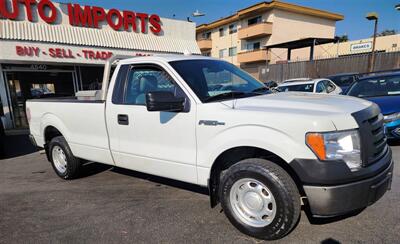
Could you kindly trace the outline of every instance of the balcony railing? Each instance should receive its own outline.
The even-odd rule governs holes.
[[[241,63],[249,63],[267,61],[271,59],[271,55],[268,51],[267,53],[267,49],[259,49],[255,50],[242,52],[238,54],[238,62]]]
[[[212,40],[210,39],[201,39],[197,40],[198,45],[201,51],[204,51],[212,49]]]
[[[243,39],[241,40],[248,39],[257,38],[269,35],[273,34],[272,33],[272,23],[268,22],[264,22],[262,23],[251,25],[247,27],[239,29],[238,34],[239,39]]]

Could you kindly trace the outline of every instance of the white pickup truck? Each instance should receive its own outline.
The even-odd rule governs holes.
[[[110,61],[106,64],[102,90],[93,93],[91,98],[79,93],[75,98],[31,100],[26,103],[32,142],[46,150],[48,158],[57,174],[64,179],[73,179],[79,175],[80,166],[88,161],[106,164],[208,187],[212,208],[220,202],[226,215],[234,226],[244,233],[262,239],[272,240],[282,238],[292,230],[298,221],[302,204],[315,217],[329,217],[342,215],[365,208],[380,199],[391,186],[393,163],[391,150],[386,141],[383,128],[383,118],[378,107],[373,103],[352,97],[294,93],[283,93],[271,94],[263,84],[235,66],[224,61],[198,56],[163,55]],[[109,77],[112,62],[117,65],[111,79]]]

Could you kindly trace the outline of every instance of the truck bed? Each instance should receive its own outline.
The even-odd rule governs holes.
[[[84,158],[92,161],[109,164],[113,164],[113,162],[109,148],[108,136],[105,119],[105,101],[93,101],[79,100],[73,97],[66,97],[64,98],[50,98],[30,100],[27,101],[27,109],[30,116],[30,129],[31,133],[35,138],[39,147],[44,147],[47,142],[45,137],[46,131],[50,125],[55,126],[63,136],[65,136],[74,155],[80,158]]]

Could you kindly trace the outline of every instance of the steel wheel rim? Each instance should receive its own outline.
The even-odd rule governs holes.
[[[233,210],[238,219],[242,222],[250,226],[259,228],[267,226],[271,224],[275,217],[277,208],[276,202],[271,190],[258,180],[247,178],[236,181],[230,191],[230,203]]]
[[[62,148],[58,146],[54,146],[52,150],[52,156],[53,162],[55,167],[59,173],[64,174],[67,170],[67,161],[66,156]]]

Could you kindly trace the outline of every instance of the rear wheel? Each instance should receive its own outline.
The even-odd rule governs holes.
[[[300,215],[300,195],[294,182],[287,172],[277,165],[267,160],[261,159],[246,159],[230,167],[222,176],[220,188],[220,197],[222,206],[226,215],[232,224],[242,232],[246,234],[260,239],[271,240],[280,239],[289,233],[295,227]]]
[[[67,180],[77,178],[79,174],[79,170],[81,166],[80,160],[74,156],[64,137],[59,136],[54,138],[53,138],[49,144],[49,157],[53,167],[58,176],[62,178]]]

